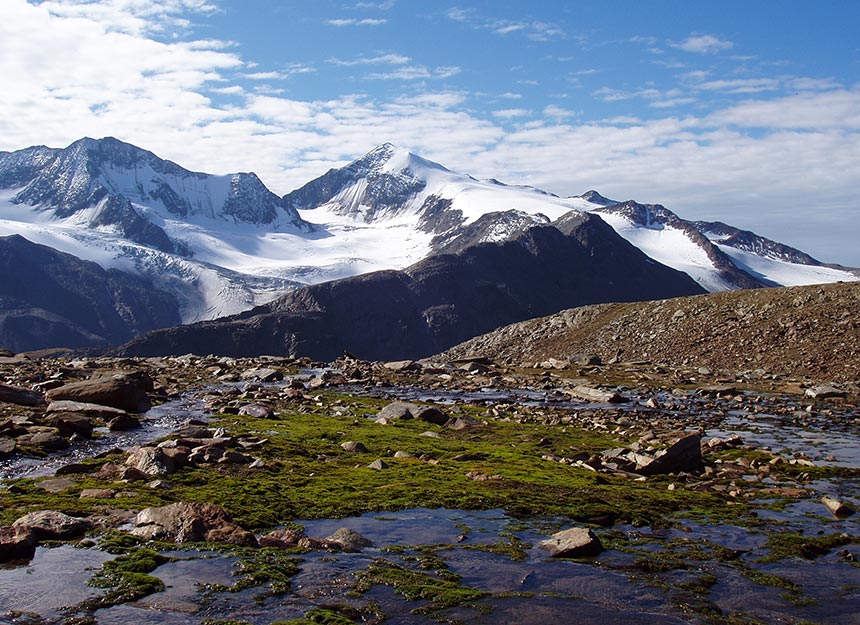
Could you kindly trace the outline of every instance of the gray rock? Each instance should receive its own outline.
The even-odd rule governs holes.
[[[843,399],[847,398],[847,392],[829,385],[822,385],[806,389],[805,396],[814,399],[825,399],[838,398]]]
[[[376,470],[383,470],[389,468],[389,465],[382,460],[378,459],[368,465],[367,464],[368,468]]]
[[[15,440],[11,438],[4,436],[0,436],[0,459],[3,459],[11,455],[15,452],[17,446]]]
[[[127,415],[126,411],[118,408],[91,403],[68,400],[57,400],[50,403],[45,411],[48,413],[79,413],[91,418],[102,419],[106,421],[121,415]]]
[[[152,381],[146,373],[124,372],[108,374],[99,374],[88,380],[71,383],[48,391],[47,396],[50,401],[66,400],[110,406],[131,412],[144,412],[150,408],[151,404],[147,394],[153,387]]]
[[[64,492],[78,485],[77,482],[71,479],[65,478],[51,478],[38,482],[37,487],[44,491],[56,494]]]
[[[833,516],[839,519],[844,519],[850,517],[856,512],[852,506],[847,503],[828,496],[822,496],[821,501]]]
[[[606,390],[582,385],[578,385],[569,390],[571,394],[580,399],[593,402],[615,404],[629,401],[617,391],[613,390]]]
[[[340,528],[332,534],[324,539],[325,541],[335,543],[340,546],[342,551],[349,552],[358,552],[365,548],[373,546],[373,542],[353,530],[348,528]]]
[[[400,361],[393,361],[384,363],[383,366],[387,369],[397,372],[408,371],[421,371],[421,365],[411,360],[402,360]]]
[[[157,508],[146,508],[136,515],[131,533],[147,540],[167,540],[179,543],[208,541],[250,546],[257,546],[257,541],[253,534],[235,524],[227,511],[216,505],[180,502]]]
[[[34,557],[37,542],[35,533],[30,527],[2,526],[0,529],[0,563],[22,560],[30,560]]]
[[[30,513],[16,520],[12,526],[30,528],[33,532],[37,540],[68,540],[82,535],[93,525],[88,520],[70,516],[60,512],[51,510],[43,510]]]
[[[155,447],[137,447],[129,450],[129,456],[126,461],[126,465],[136,469],[150,476],[164,476],[173,474],[177,469],[173,460],[163,449]]]
[[[363,443],[354,441],[344,441],[340,446],[343,450],[352,453],[366,453],[369,451]]]
[[[0,402],[12,403],[12,404],[28,406],[38,406],[45,403],[45,399],[42,394],[28,389],[4,384],[0,384]]]
[[[135,417],[126,413],[125,414],[116,416],[107,422],[107,426],[110,431],[126,431],[135,429],[141,426],[141,420]]]
[[[448,415],[438,408],[434,406],[417,406],[412,410],[412,414],[415,419],[441,426],[443,426],[447,423],[449,419]]]
[[[284,376],[282,372],[278,370],[270,368],[257,368],[255,369],[247,370],[241,374],[241,379],[246,380],[255,380],[263,382],[273,382],[283,380]]]
[[[84,438],[91,438],[93,429],[93,425],[88,415],[71,412],[54,412],[47,414],[43,421],[45,425],[56,428],[64,436],[68,437],[76,434]]]
[[[701,471],[703,467],[701,451],[701,438],[697,433],[682,438],[668,448],[655,455],[652,460],[642,463],[637,463],[636,473],[648,476],[660,474],[686,472],[693,473]]]
[[[258,404],[245,404],[239,410],[239,415],[247,415],[255,418],[268,419],[272,418],[274,415],[274,411],[269,407]]]
[[[115,491],[110,489],[93,488],[95,489],[83,489],[80,494],[80,499],[111,499],[115,497]]]
[[[589,528],[571,528],[556,533],[550,538],[539,543],[540,547],[549,551],[551,557],[568,557],[572,558],[597,556],[604,549],[598,538]]]
[[[19,443],[38,447],[46,451],[59,451],[68,448],[70,445],[69,440],[56,433],[48,432],[37,432],[23,440],[19,440]]]
[[[406,420],[415,418],[412,411],[417,409],[418,407],[414,404],[403,402],[394,402],[384,407],[377,415],[378,419],[394,420],[401,419]]]

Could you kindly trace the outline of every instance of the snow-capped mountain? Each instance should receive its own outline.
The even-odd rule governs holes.
[[[662,206],[613,201],[594,191],[564,198],[527,186],[514,186],[461,174],[387,143],[343,167],[334,169],[280,199],[253,174],[213,175],[193,172],[144,150],[112,138],[79,140],[62,150],[40,146],[0,154],[0,236],[20,235],[30,241],[142,278],[177,300],[183,324],[233,314],[272,300],[291,288],[386,269],[402,269],[437,253],[459,253],[478,244],[519,240],[529,229],[563,221],[566,216],[593,213],[653,259],[689,274],[707,290],[717,290],[859,279],[851,270],[825,265],[797,250],[721,223],[685,221]]]

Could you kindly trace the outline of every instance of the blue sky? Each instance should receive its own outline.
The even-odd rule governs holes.
[[[722,220],[802,248],[823,260],[860,266],[860,202],[857,198],[860,162],[860,1],[766,1],[442,2],[403,0],[294,1],[238,0],[3,0],[0,4],[0,150],[12,150],[35,144],[63,146],[82,136],[117,136],[193,169],[215,173],[254,170],[275,192],[284,193],[388,140],[456,170],[572,196],[594,188],[610,197],[662,203],[685,218]]]

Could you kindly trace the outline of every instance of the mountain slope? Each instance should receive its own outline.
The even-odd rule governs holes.
[[[856,383],[860,376],[860,282],[736,291],[659,301],[619,304],[602,304],[566,310],[550,316],[514,324],[474,338],[447,351],[442,359],[486,357],[516,365],[531,366],[551,358],[566,360],[584,354],[598,354],[603,360],[646,361],[678,367],[707,367],[717,371],[736,372],[749,371],[751,376],[788,375],[793,377]]]
[[[411,358],[429,355],[470,337],[511,321],[536,316],[568,306],[601,301],[625,301],[703,292],[688,276],[654,262],[618,236],[597,216],[573,212],[551,224],[533,226],[511,241],[473,245],[455,254],[434,255],[402,271],[384,271],[306,287],[292,292],[270,304],[230,318],[164,330],[135,339],[120,350],[122,354],[148,356],[191,352],[243,356],[255,354],[304,355],[331,361],[346,351],[367,359]]]
[[[0,237],[0,313],[0,345],[14,351],[27,351],[46,347],[101,348],[121,343],[143,332],[179,323],[178,301],[156,290],[146,281],[115,270],[106,271],[94,263],[87,262],[44,246],[36,245],[19,236]]]

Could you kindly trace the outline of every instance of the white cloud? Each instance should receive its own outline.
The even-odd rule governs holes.
[[[694,35],[680,42],[673,42],[669,44],[671,47],[688,52],[702,54],[713,54],[730,49],[735,45],[731,41],[719,39],[718,37],[711,35]]]
[[[488,30],[496,34],[504,36],[513,33],[519,33],[534,41],[544,42],[565,37],[565,31],[557,24],[535,20],[521,19],[517,20],[486,17],[481,15],[474,9],[466,9],[459,7],[455,7],[446,11],[445,15],[451,20],[468,24],[474,28]]]
[[[543,115],[558,120],[575,117],[579,115],[577,112],[554,105],[547,105],[543,111]]]
[[[353,66],[378,64],[399,65],[403,65],[410,62],[411,58],[407,56],[396,54],[385,54],[372,57],[359,57],[355,59],[347,60],[332,58],[328,59],[328,63],[339,66]]]
[[[718,80],[708,81],[695,84],[695,89],[714,91],[721,91],[734,94],[749,93],[754,93],[778,90],[781,86],[781,81],[776,78],[754,78],[752,79],[740,79]]]
[[[370,18],[361,19],[349,18],[343,19],[331,19],[326,21],[327,24],[338,27],[353,26],[378,26],[387,23],[388,19]]]
[[[523,117],[531,114],[530,110],[519,108],[512,108],[508,109],[505,109],[493,111],[492,114],[495,117],[502,119],[511,119],[519,117]]]
[[[404,66],[390,72],[375,73],[367,74],[365,78],[371,80],[407,80],[444,79],[452,77],[460,72],[461,68],[453,66],[444,66],[433,68],[428,68],[422,65],[416,66]]]

